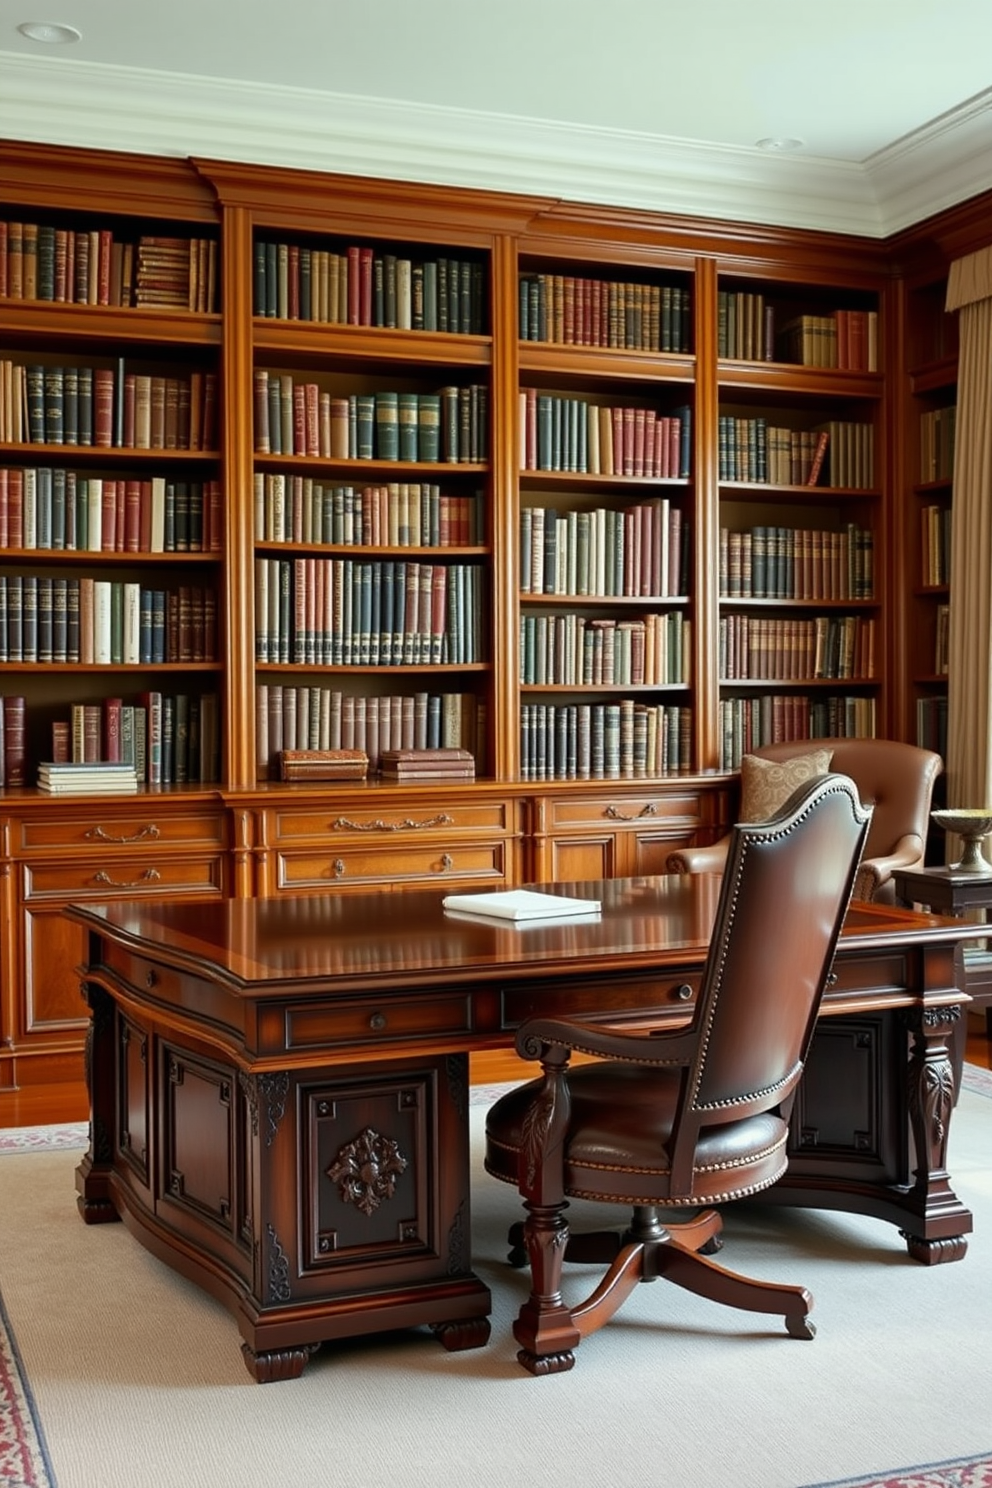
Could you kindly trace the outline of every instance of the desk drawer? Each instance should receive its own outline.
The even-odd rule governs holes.
[[[96,860],[58,864],[23,864],[23,899],[28,902],[50,897],[63,899],[90,898],[105,900],[149,892],[155,894],[179,891],[221,894],[224,881],[224,860],[220,857],[194,858],[179,858]]]
[[[442,883],[464,879],[504,881],[506,876],[506,847],[504,842],[442,846],[438,843],[408,844],[395,840],[390,845],[344,846],[337,852],[331,844],[318,854],[279,854],[277,888],[285,890],[324,889],[332,885],[365,884],[394,884],[398,887],[419,881]]]
[[[676,1024],[691,1013],[699,988],[702,972],[697,970],[653,977],[645,976],[573,983],[566,985],[523,985],[504,988],[501,997],[501,1027],[512,1032],[529,1018],[536,1016],[602,1017],[606,1022],[641,1026],[646,1023]],[[617,1008],[623,1010],[615,1016],[610,1010]]]
[[[287,1050],[363,1045],[372,1052],[376,1044],[469,1033],[472,1026],[470,997],[466,994],[409,999],[384,998],[378,1003],[371,993],[368,999],[350,1006],[315,1006],[311,1003],[288,1007],[285,1020],[285,1046]]]

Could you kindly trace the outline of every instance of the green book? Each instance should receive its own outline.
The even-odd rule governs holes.
[[[357,458],[372,460],[374,453],[376,399],[376,394],[358,394],[355,399],[356,415],[356,442],[355,453]]]
[[[441,398],[439,394],[420,394],[418,401],[418,418],[419,460],[435,462],[440,459]]]
[[[416,461],[421,457],[419,449],[419,410],[420,396],[414,392],[401,392],[398,399],[399,407],[398,454],[401,461]]]
[[[399,458],[399,395],[395,392],[386,391],[375,394],[375,432],[377,457],[384,460],[395,460]]]

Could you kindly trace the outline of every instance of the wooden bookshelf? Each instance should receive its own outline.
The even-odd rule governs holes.
[[[794,732],[860,731],[914,738],[916,695],[940,695],[941,679],[916,674],[945,594],[904,577],[919,570],[921,505],[949,500],[943,484],[917,480],[920,417],[950,403],[953,354],[938,307],[948,257],[981,243],[987,218],[974,206],[887,243],[590,206],[541,197],[344,177],[242,164],[8,144],[0,171],[6,236],[3,363],[15,368],[89,369],[114,390],[108,443],[56,443],[56,422],[31,424],[25,371],[6,374],[3,432],[0,494],[30,497],[33,532],[0,527],[0,577],[10,592],[99,590],[133,606],[147,590],[202,619],[176,650],[111,650],[109,661],[48,647],[0,660],[0,694],[24,701],[23,782],[0,790],[0,1086],[78,1078],[86,1023],[75,974],[85,948],[60,911],[72,899],[186,894],[207,898],[456,882],[477,885],[661,871],[672,847],[717,837],[734,814],[738,742],[728,745],[728,709],[792,707]],[[125,799],[47,799],[35,787],[37,764],[53,752],[52,724],[149,708],[149,695],[215,698],[180,774]],[[278,780],[280,747],[388,747],[422,743],[467,746],[476,758],[475,781],[293,785]],[[760,530],[774,528],[812,546],[834,577],[800,590],[730,591],[729,547]],[[75,232],[112,266],[70,298],[45,297],[24,298],[23,224],[40,229],[46,255]],[[728,675],[723,660],[731,628],[812,637],[814,662],[795,675]],[[820,430],[830,436],[819,476],[727,464],[728,419],[742,436],[785,429],[813,459]],[[122,396],[130,378],[156,405],[187,387],[213,392],[190,434],[188,414],[125,434]],[[76,547],[48,506],[75,485]],[[101,510],[100,539],[79,540],[80,490]],[[841,676],[816,663],[816,645],[848,648]],[[16,222],[23,256],[13,277],[8,250]],[[853,718],[822,707],[843,694]],[[176,240],[191,246],[177,270]]]

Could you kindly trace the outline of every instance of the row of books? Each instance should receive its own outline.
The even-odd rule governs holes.
[[[585,596],[671,597],[688,593],[689,529],[679,506],[664,498],[654,498],[622,510],[610,508],[581,509],[560,513],[552,507],[522,507],[520,515],[520,569],[522,593]]]
[[[293,376],[259,368],[254,373],[255,451],[261,454],[289,454],[323,458],[460,463],[485,461],[488,448],[488,390],[483,384],[448,385],[433,393],[391,390],[336,397],[315,382],[296,382]]]
[[[875,677],[875,619],[857,616],[773,619],[760,616],[734,615],[722,617],[719,626],[718,656],[720,680],[804,681],[825,678],[867,679]]]
[[[843,696],[811,697],[800,694],[775,693],[755,697],[722,699],[719,706],[720,746],[720,770],[739,771],[742,756],[758,747],[773,743],[830,737],[874,737],[876,733],[876,705],[874,697]]]
[[[138,478],[110,478],[90,476],[64,467],[0,467],[0,548],[103,552],[219,552],[222,546],[223,518],[220,481],[175,481],[166,477]]]
[[[256,558],[256,661],[313,665],[374,666],[469,664],[483,660],[483,579],[480,565],[455,563],[449,565],[401,561],[304,558],[292,560]]]
[[[770,425],[765,417],[720,415],[718,421],[718,478],[725,482],[740,481],[786,485],[816,486],[823,470],[829,443],[828,431],[800,430]]]
[[[132,700],[109,696],[100,703],[71,703],[69,717],[53,721],[51,758],[53,763],[120,763],[134,765],[139,783],[149,785],[213,783],[220,779],[220,699],[216,693],[186,693],[168,694],[155,690],[140,693]]]
[[[764,525],[741,531],[721,527],[719,534],[719,586],[721,598],[844,600],[873,598],[874,581],[873,533],[853,522],[836,531]]]
[[[256,687],[256,734],[257,772],[261,780],[278,776],[278,754],[285,749],[360,749],[368,755],[370,770],[376,770],[382,752],[397,749],[459,748],[469,749],[480,767],[485,757],[486,706],[473,693],[437,693],[425,691],[392,695],[358,695],[322,686],[297,686],[263,682]]]
[[[182,584],[174,591],[150,588],[136,583],[77,577],[25,574],[0,574],[0,661],[125,665],[217,661],[217,598],[213,589]]]
[[[691,298],[688,290],[678,286],[615,281],[563,274],[523,273],[519,280],[519,331],[521,340],[653,352],[688,352],[691,344]]]
[[[126,240],[108,228],[85,229],[0,219],[0,298],[125,307],[162,307],[208,313],[218,309],[217,242],[210,238],[145,235]]]
[[[875,310],[839,309],[827,314],[802,314],[792,318],[782,325],[778,338],[778,359],[806,366],[854,371],[877,371],[879,364],[878,331],[878,314]]]
[[[950,582],[952,511],[949,506],[932,504],[924,507],[921,514],[922,563],[921,567],[922,581],[925,586],[942,586]]]
[[[119,358],[116,366],[45,365],[0,359],[0,442],[139,449],[214,449],[217,442],[217,373],[196,371],[177,375],[161,375],[127,370],[124,358]]]
[[[956,406],[952,405],[922,413],[920,419],[920,479],[922,483],[951,480],[953,476],[956,427]]]
[[[688,405],[664,415],[643,406],[596,405],[587,399],[540,393],[532,388],[519,392],[521,469],[646,477],[656,479],[688,479],[691,456],[691,414]]]
[[[626,620],[585,618],[574,614],[523,614],[520,624],[520,681],[525,685],[629,686],[634,685],[667,686],[687,684],[691,673],[691,624],[678,610]]]
[[[625,698],[617,703],[524,704],[521,709],[521,776],[524,781],[623,779],[657,777],[691,769],[692,710],[674,705],[649,705]]]
[[[326,485],[310,477],[255,473],[255,539],[260,542],[288,542],[354,546],[425,547],[455,547],[480,545],[484,540],[484,531],[481,493],[458,495],[443,493],[437,483],[395,482],[358,488],[348,485]]]
[[[774,310],[761,292],[726,290],[717,290],[717,355],[721,358],[752,361],[775,360]]]
[[[946,696],[918,697],[916,705],[916,742],[918,746],[938,753],[946,760],[948,739],[948,701]]]
[[[433,258],[411,257],[363,245],[350,245],[337,251],[293,243],[258,240],[254,249],[254,315],[269,318],[453,333],[483,334],[487,319],[487,301],[484,271],[480,261],[444,256]]]

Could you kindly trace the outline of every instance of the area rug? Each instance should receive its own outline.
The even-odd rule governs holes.
[[[641,1288],[607,1329],[583,1345],[573,1373],[537,1382],[518,1370],[508,1329],[525,1281],[504,1266],[503,1221],[516,1196],[481,1173],[473,1199],[479,1236],[476,1267],[494,1293],[493,1338],[488,1349],[450,1356],[419,1331],[321,1349],[301,1380],[268,1386],[253,1385],[238,1356],[236,1329],[225,1310],[145,1252],[121,1226],[83,1227],[75,1212],[72,1178],[86,1135],[85,1123],[0,1133],[0,1488],[233,1488],[255,1482],[292,1482],[296,1488],[450,1488],[470,1480],[481,1488],[507,1488],[525,1480],[542,1456],[535,1420],[552,1420],[573,1445],[563,1448],[562,1474],[593,1488],[690,1481],[700,1488],[992,1488],[992,1453],[985,1423],[992,1382],[987,1340],[992,1332],[992,1177],[989,1164],[992,1072],[968,1067],[951,1145],[954,1186],[976,1213],[976,1229],[963,1264],[925,1269],[910,1262],[891,1227],[858,1217],[735,1206],[727,1237],[742,1268],[757,1273],[761,1256],[779,1279],[808,1281],[817,1298],[818,1337],[811,1346],[775,1336],[765,1323],[705,1313],[706,1303],[660,1287]],[[483,1112],[499,1088],[473,1089],[476,1140]],[[725,1421],[721,1433],[698,1433],[718,1401]],[[45,1280],[32,1282],[34,1245],[48,1267]],[[27,1192],[38,1223],[15,1218]],[[644,1462],[665,1460],[672,1471],[644,1476]],[[864,1476],[837,1476],[869,1461],[882,1468]],[[673,1387],[682,1403],[674,1415],[665,1404]]]

